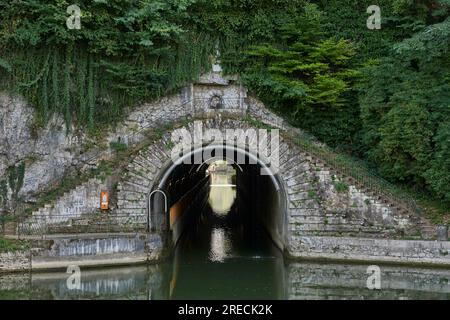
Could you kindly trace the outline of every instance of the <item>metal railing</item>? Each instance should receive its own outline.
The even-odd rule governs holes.
[[[7,219],[3,219],[5,218],[0,214],[0,235],[4,235],[5,234],[6,220]]]
[[[332,169],[343,175],[353,179],[354,184],[360,188],[364,188],[369,191],[385,200],[410,212],[418,214],[422,214],[423,210],[414,198],[403,189],[386,180],[380,176],[375,171],[370,169],[363,161],[344,154],[338,153],[326,145],[319,142],[312,136],[299,130],[294,133],[288,133],[293,142],[306,152]]]
[[[17,231],[19,238],[22,236],[38,236],[43,237],[44,235],[57,234],[71,234],[94,233],[135,233],[146,232],[147,220],[147,216],[143,214],[101,214],[87,214],[82,216],[72,217],[65,215],[36,215],[28,217],[23,217],[18,220],[17,227]]]

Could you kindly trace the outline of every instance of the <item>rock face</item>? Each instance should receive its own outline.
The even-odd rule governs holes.
[[[128,144],[138,143],[145,137],[141,132],[150,128],[174,121],[187,115],[190,110],[184,103],[180,94],[165,98],[153,103],[143,105],[136,108],[127,119],[111,130],[105,133],[102,142],[94,141],[83,132],[75,131],[73,127],[68,134],[63,119],[56,117],[52,118],[45,127],[33,133],[34,110],[23,99],[4,92],[0,92],[0,212],[12,210],[12,201],[13,187],[9,182],[8,168],[17,167],[20,163],[25,163],[25,171],[23,179],[23,185],[18,192],[18,196],[26,202],[34,202],[38,194],[54,183],[60,181],[67,173],[75,171],[82,171],[96,166],[101,160],[110,156],[112,151],[108,148],[108,143],[118,141]],[[2,183],[7,185],[5,195],[1,191]]]
[[[33,133],[34,109],[28,106],[23,99],[6,93],[0,93],[0,180],[8,181],[8,168],[16,167],[21,163],[25,163],[25,169],[23,185],[18,194],[26,200],[32,200],[34,195],[54,181],[61,179],[69,167],[74,161],[77,149],[79,149],[79,138],[73,134],[67,134],[62,119],[55,117],[50,121],[46,128],[41,130],[37,133]],[[8,182],[8,201],[14,188]],[[10,200],[3,206],[3,209],[10,209]]]
[[[0,176],[4,175],[8,166],[16,163],[32,152],[33,146],[30,142],[32,139],[30,129],[33,119],[33,110],[27,107],[25,103],[22,99],[13,97],[4,93],[0,93]]]

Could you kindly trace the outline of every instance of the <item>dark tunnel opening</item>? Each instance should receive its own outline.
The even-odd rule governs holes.
[[[251,159],[251,155],[247,152],[235,149],[233,161],[227,157],[218,156],[212,152],[212,157],[199,164],[173,164],[165,171],[166,175],[160,179],[159,189],[164,191],[168,199],[167,212],[164,219],[161,213],[163,195],[155,195],[151,220],[158,222],[152,226],[167,231],[170,236],[173,249],[174,270],[173,281],[180,292],[181,278],[188,282],[200,277],[211,276],[210,285],[214,287],[213,283],[220,281],[215,286],[224,288],[229,278],[238,275],[251,282],[262,286],[260,290],[269,290],[263,286],[278,286],[281,277],[276,270],[281,270],[280,261],[284,247],[284,194],[275,176],[262,174],[263,164]],[[195,162],[195,152],[189,156],[191,161]],[[253,261],[249,264],[242,264],[243,259]],[[179,277],[181,270],[187,275]],[[189,288],[191,284],[185,283],[185,288]],[[271,287],[270,291],[279,292]],[[258,280],[254,277],[265,277]],[[241,159],[237,164],[235,159]]]
[[[265,232],[279,249],[284,250],[284,209],[284,193],[276,176],[271,174],[267,167],[249,152],[233,147],[231,152],[224,147],[216,147],[194,151],[178,162],[169,166],[161,177],[158,189],[163,191],[167,198],[167,208],[163,210],[164,197],[160,194],[155,195],[152,204],[152,213],[153,229],[170,231],[172,235],[172,243],[175,248],[178,244],[180,239],[200,228],[200,226],[214,230],[214,227],[223,227],[234,231],[243,239],[246,246],[256,246],[258,235]]]
[[[191,188],[187,194],[179,193],[180,184],[176,183],[168,186],[169,199],[175,199],[175,203],[171,203],[169,217],[173,243],[180,250],[187,251],[186,247],[196,246],[197,252],[208,252],[207,247],[200,250],[202,246],[210,245],[208,258],[212,261],[220,261],[229,255],[228,251],[232,250],[234,255],[263,254],[262,250],[272,246],[271,230],[276,223],[273,218],[276,213],[274,208],[276,199],[271,192],[276,192],[267,185],[266,179],[256,179],[251,177],[258,170],[257,166],[244,166],[238,168],[225,162],[218,161],[214,163],[205,171],[201,170],[195,182],[185,181]],[[180,169],[189,170],[188,165],[183,165]]]

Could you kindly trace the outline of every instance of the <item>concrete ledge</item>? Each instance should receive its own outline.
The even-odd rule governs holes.
[[[32,270],[53,270],[66,269],[68,266],[75,265],[79,267],[102,267],[121,266],[141,264],[148,262],[148,258],[146,254],[142,253],[143,254],[138,254],[102,256],[91,257],[87,258],[79,257],[74,257],[71,259],[49,260],[44,260],[32,261]]]
[[[71,265],[75,265],[81,267],[99,267],[129,265],[160,261],[164,256],[164,241],[160,234],[116,234],[112,235],[104,234],[89,234],[73,236],[67,235],[57,235],[38,240],[29,240],[31,244],[31,249],[23,252],[11,253],[4,253],[0,254],[0,272],[12,272],[32,270],[55,269],[59,269],[66,268]]]
[[[379,300],[414,300],[447,299],[450,292],[450,268],[428,268],[404,266],[379,265],[381,273],[381,290],[367,290],[367,264],[352,264],[348,263],[342,264],[306,262],[293,262],[287,264],[287,295],[289,299],[314,300],[321,299],[330,300],[350,299]]]
[[[303,260],[321,260],[371,263],[415,265],[420,266],[450,267],[450,241],[445,241],[441,242],[435,241],[398,240],[378,239],[331,237],[310,236],[304,237],[293,237],[290,245],[288,249],[289,258]]]

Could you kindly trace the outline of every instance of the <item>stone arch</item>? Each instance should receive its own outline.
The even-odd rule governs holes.
[[[117,212],[121,214],[135,214],[144,216],[148,214],[148,194],[153,191],[162,187],[165,178],[176,165],[170,158],[172,143],[170,139],[172,133],[166,133],[163,138],[140,151],[130,162],[128,169],[118,187],[118,207]],[[274,181],[281,191],[283,212],[281,217],[283,230],[282,245],[286,246],[289,242],[291,230],[290,225],[292,217],[301,213],[315,215],[320,213],[319,203],[313,199],[315,184],[317,177],[305,155],[300,149],[280,138],[278,151],[280,160],[278,173],[273,176]],[[228,129],[240,128],[245,132],[250,129],[259,130],[259,128],[245,121],[228,119],[209,119],[201,121],[204,129],[213,129],[220,130],[223,134]],[[255,158],[255,151],[252,147],[257,142],[247,138],[245,145],[234,145],[240,153],[244,150],[249,155]],[[154,231],[167,231],[166,221],[159,221],[153,217],[151,223]],[[187,126],[176,130],[184,129],[193,134],[195,129],[193,122]],[[203,146],[194,150],[194,152],[204,151]],[[213,145],[209,147],[218,147]]]

